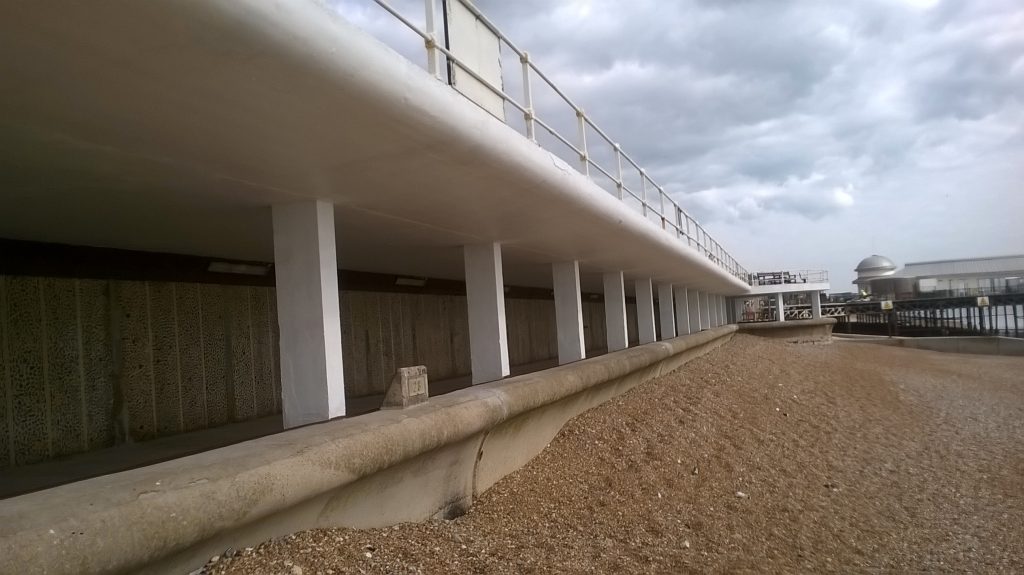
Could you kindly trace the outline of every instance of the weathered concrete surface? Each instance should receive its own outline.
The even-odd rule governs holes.
[[[474,497],[539,453],[569,418],[642,382],[665,373],[729,340],[737,328],[730,325],[455,392],[407,410],[379,412],[362,417],[321,423],[144,468],[114,474],[6,500],[0,504],[0,569],[16,568],[18,573],[187,572],[228,547],[241,547],[303,528],[334,525],[369,527],[457,514],[470,505]]]
[[[1024,339],[992,336],[932,337],[917,337],[913,338],[901,337],[869,336],[856,336],[845,335],[836,338],[843,341],[874,344],[951,353],[1015,356],[1024,356]]]
[[[821,319],[798,320],[791,320],[780,322],[738,323],[739,331],[758,336],[784,339],[793,342],[826,342],[831,341],[832,328],[837,321],[833,318],[819,318]]]

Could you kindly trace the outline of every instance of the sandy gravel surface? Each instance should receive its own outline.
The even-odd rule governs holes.
[[[957,355],[860,344],[796,345],[739,334],[728,344],[672,373],[574,419],[538,458],[490,489],[463,518],[375,530],[317,529],[273,540],[207,564],[211,573],[593,573],[767,572],[953,572],[1024,573],[1024,358]]]

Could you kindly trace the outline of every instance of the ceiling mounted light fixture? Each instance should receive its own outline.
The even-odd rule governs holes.
[[[208,272],[258,276],[265,276],[269,273],[271,264],[253,264],[232,262],[214,261],[209,263],[208,268]]]

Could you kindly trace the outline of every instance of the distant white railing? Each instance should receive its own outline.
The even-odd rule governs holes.
[[[558,141],[572,151],[579,161],[578,170],[593,180],[591,167],[614,184],[616,197],[624,201],[629,197],[639,202],[640,211],[647,220],[653,215],[661,228],[672,233],[720,267],[746,283],[750,282],[749,274],[704,228],[647,175],[646,171],[631,157],[575,103],[546,76],[533,62],[527,52],[519,49],[484,15],[474,6],[462,0],[446,0],[458,3],[471,13],[498,38],[501,43],[518,56],[522,69],[522,103],[483,77],[452,53],[437,38],[438,0],[425,0],[425,20],[422,28],[401,13],[388,0],[372,0],[423,39],[427,57],[427,71],[438,79],[444,81],[441,57],[446,58],[448,65],[457,67],[522,114],[526,137],[537,144],[536,125],[540,126]],[[576,142],[571,141],[535,113],[532,83],[534,77],[538,78],[575,113],[577,130]],[[613,152],[615,166],[612,170],[601,166],[592,156],[592,145],[588,145],[587,136],[588,129],[610,146]],[[635,189],[627,185],[624,178],[630,170],[635,170],[640,179]],[[627,173],[622,168],[625,161]]]
[[[788,271],[758,272],[751,274],[748,283],[754,286],[779,285],[811,283],[825,283],[829,281],[828,271],[824,270],[808,270]]]

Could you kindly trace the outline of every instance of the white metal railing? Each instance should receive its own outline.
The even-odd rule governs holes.
[[[800,270],[796,271],[787,271],[757,272],[750,275],[749,281],[750,285],[756,286],[810,283],[823,283],[828,282],[828,272],[825,270]]]
[[[630,156],[571,99],[535,65],[527,52],[520,49],[474,6],[461,0],[447,0],[460,3],[499,39],[499,48],[502,44],[518,57],[522,74],[522,102],[487,80],[463,62],[438,40],[437,31],[438,0],[425,0],[425,17],[422,29],[386,0],[372,0],[423,39],[427,57],[427,71],[443,82],[441,56],[445,58],[448,66],[456,66],[509,105],[519,111],[524,119],[525,136],[539,145],[536,129],[538,125],[573,153],[579,162],[578,170],[593,180],[592,169],[613,183],[616,197],[624,201],[630,198],[638,202],[643,216],[649,220],[652,215],[661,228],[671,233],[723,269],[746,283],[750,283],[750,274],[687,212],[647,175],[646,171]],[[572,141],[535,113],[532,80],[537,77],[574,112],[577,130],[576,141]],[[604,167],[592,157],[593,144],[588,144],[587,135],[590,130],[613,149],[615,167],[610,169]],[[639,186],[635,189],[626,184],[625,177],[630,170],[635,171],[631,177],[639,176]]]

